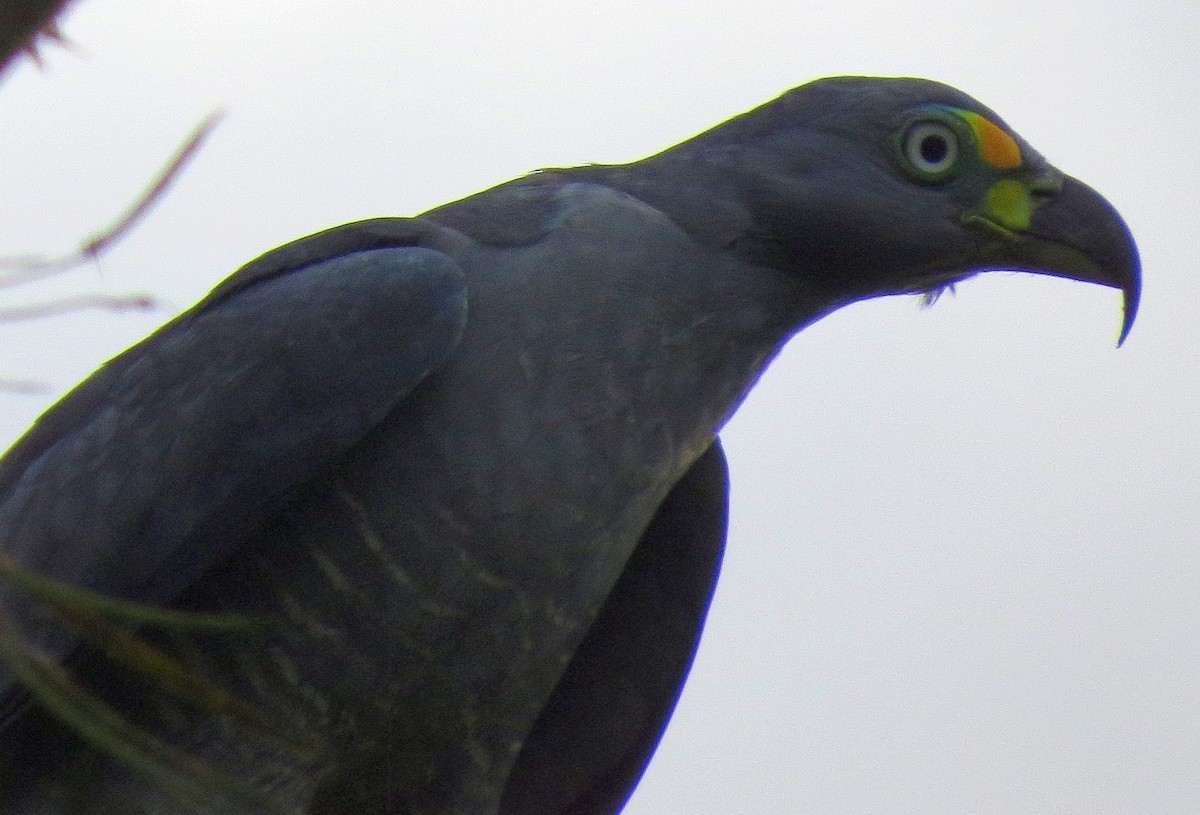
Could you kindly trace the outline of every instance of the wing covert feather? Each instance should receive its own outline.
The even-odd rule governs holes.
[[[467,316],[463,271],[448,255],[426,248],[409,246],[355,251],[259,278],[204,303],[113,361],[46,416],[55,434],[37,426],[9,455],[26,466],[9,476],[0,509],[1,546],[18,564],[49,577],[138,602],[164,603],[222,559],[278,510],[289,491],[318,474],[335,458],[363,437],[457,346]],[[74,646],[73,636],[29,629],[32,641],[60,656]],[[23,601],[1,585],[0,598],[17,610]]]

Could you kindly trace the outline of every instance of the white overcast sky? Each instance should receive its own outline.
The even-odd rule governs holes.
[[[697,663],[672,725],[628,811],[629,815],[853,813],[1200,813],[1200,303],[1195,244],[1200,161],[1200,4],[1192,2],[570,2],[175,2],[80,0],[63,25],[73,49],[47,49],[44,71],[23,64],[0,85],[0,253],[64,251],[120,211],[197,121],[218,105],[228,116],[184,177],[134,234],[96,264],[34,291],[0,292],[0,305],[63,293],[149,291],[180,310],[248,258],[303,233],[366,216],[412,214],[543,166],[637,160],[815,77],[851,73],[929,76],[961,87],[995,109],[1050,160],[1104,192],[1125,216],[1142,248],[1146,284],[1141,316],[1125,348],[1114,350],[1120,299],[1115,291],[1044,278],[1000,274],[968,283],[927,311],[908,297],[853,305],[795,338],[724,433],[735,480],[727,562]],[[54,397],[174,312],[86,316],[0,326],[0,377],[41,379],[54,390],[43,396],[0,395],[0,439],[11,442]]]

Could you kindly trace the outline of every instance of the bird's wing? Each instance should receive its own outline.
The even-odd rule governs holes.
[[[6,562],[48,578],[141,603],[164,603],[229,554],[283,504],[290,490],[316,476],[365,435],[457,346],[466,318],[466,288],[461,268],[446,254],[420,245],[433,226],[418,220],[387,219],[330,230],[283,247],[247,265],[193,309],[113,361],[59,403],[9,452],[0,468],[0,547]],[[29,642],[59,658],[74,647],[75,637],[36,619],[24,595],[0,579],[0,602],[22,627]],[[13,683],[0,667],[0,725],[4,718],[3,693]]]
[[[527,739],[508,782],[500,812],[504,815],[531,812],[552,812],[567,815],[613,815],[620,811],[640,778],[664,730],[691,665],[715,585],[725,543],[728,496],[728,470],[719,442],[715,442],[678,482],[658,510]]]

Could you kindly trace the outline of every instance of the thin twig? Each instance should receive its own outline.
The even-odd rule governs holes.
[[[186,163],[192,158],[223,115],[223,111],[217,110],[211,113],[198,125],[173,158],[139,200],[135,202],[113,226],[93,237],[81,247],[80,254],[87,258],[95,258],[110,245],[123,237],[163,194],[175,180]]]
[[[0,379],[0,393],[23,395],[43,395],[52,391],[50,384],[34,380]]]
[[[128,233],[176,180],[184,167],[196,153],[224,114],[218,110],[209,114],[193,131],[153,181],[113,224],[83,241],[77,250],[58,258],[47,258],[35,256],[20,256],[0,257],[0,288],[10,287],[46,278],[93,260]]]
[[[144,294],[114,294],[91,293],[64,297],[22,306],[13,306],[0,308],[0,322],[13,322],[50,317],[92,309],[118,312],[132,310],[151,310],[157,308],[159,304],[151,296]]]

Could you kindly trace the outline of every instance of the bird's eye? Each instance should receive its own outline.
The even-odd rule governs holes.
[[[902,146],[905,157],[915,171],[921,175],[932,178],[944,176],[955,164],[958,157],[958,139],[954,130],[948,125],[939,121],[922,121],[912,125],[905,133]]]

